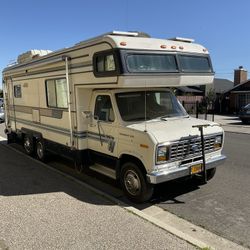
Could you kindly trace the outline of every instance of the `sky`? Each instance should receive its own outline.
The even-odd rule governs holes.
[[[250,22],[249,18],[250,0],[244,0],[239,1],[233,0],[154,0],[105,0],[69,0],[9,0],[0,2],[0,71],[16,59],[18,55],[32,49],[43,49],[56,50],[71,46],[78,42],[113,30],[128,31],[143,31],[157,38],[187,37],[193,39],[207,48],[210,53],[216,77],[233,80],[233,70],[241,66],[250,71],[250,34],[249,30]]]

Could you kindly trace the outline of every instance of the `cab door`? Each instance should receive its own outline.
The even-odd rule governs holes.
[[[93,120],[88,129],[88,147],[90,150],[90,156],[93,162],[104,165],[108,166],[112,166],[115,168],[116,155],[117,151],[117,121],[115,113],[111,95],[107,94],[96,93],[94,96],[93,115]]]

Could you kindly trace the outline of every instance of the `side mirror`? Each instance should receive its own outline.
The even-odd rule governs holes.
[[[92,119],[93,117],[93,115],[91,111],[84,111],[82,112],[83,118],[88,119]]]
[[[91,125],[89,126],[95,126],[93,120],[96,119],[99,121],[98,117],[94,116],[92,112],[90,111],[85,111],[81,112],[83,116],[83,117],[87,122],[87,123]]]

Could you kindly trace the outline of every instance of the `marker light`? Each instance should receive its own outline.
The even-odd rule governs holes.
[[[220,149],[222,146],[222,136],[220,135],[218,136],[216,136],[214,143],[214,149]]]
[[[176,46],[171,46],[171,49],[176,49]]]
[[[120,42],[121,47],[122,46],[126,46],[128,44],[125,42]]]
[[[166,45],[162,45],[160,46],[162,49],[166,49],[168,47]]]

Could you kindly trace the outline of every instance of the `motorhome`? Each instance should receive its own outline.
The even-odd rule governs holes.
[[[222,153],[224,134],[223,130],[218,124],[190,117],[171,91],[175,87],[208,84],[213,82],[214,74],[208,50],[190,39],[181,38],[165,39],[152,38],[144,32],[122,32],[114,31],[76,44],[71,47],[52,52],[47,50],[32,50],[20,55],[16,64],[6,67],[3,71],[3,78],[6,114],[5,120],[8,142],[21,141],[27,154],[35,156],[40,160],[44,160],[48,151],[73,159],[77,171],[92,170],[119,181],[126,195],[135,202],[142,202],[150,199],[156,184],[184,177],[191,177],[203,174],[207,181],[213,177],[216,169],[226,158]]]

